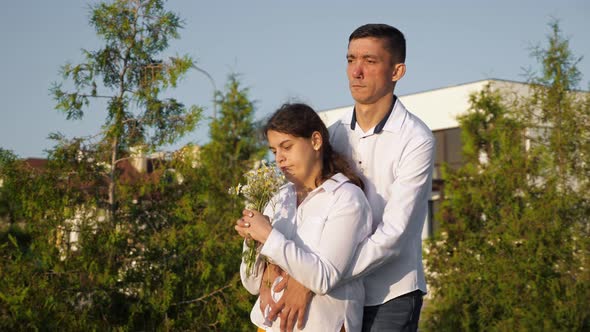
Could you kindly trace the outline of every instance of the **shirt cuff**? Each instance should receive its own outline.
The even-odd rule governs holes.
[[[285,240],[285,238],[283,234],[274,228],[273,228],[270,233],[266,241],[263,245],[261,249],[260,254],[266,256],[270,263],[274,264],[274,260],[273,256],[276,257],[280,253],[280,249]]]

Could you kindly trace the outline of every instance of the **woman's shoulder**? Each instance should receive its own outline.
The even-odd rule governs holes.
[[[362,189],[353,183],[342,173],[339,173],[330,178],[337,182],[334,188],[334,194],[338,195],[350,200],[357,200],[366,201],[366,196]]]
[[[342,212],[350,216],[351,220],[355,220],[361,224],[366,225],[371,225],[371,207],[362,189],[350,181],[345,177],[346,181],[340,184],[333,192],[334,200],[329,213],[339,217]]]

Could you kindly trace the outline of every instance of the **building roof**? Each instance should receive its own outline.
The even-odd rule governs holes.
[[[47,159],[37,158],[28,158],[24,160],[24,162],[25,164],[34,169],[41,170],[45,168],[48,162],[48,160]]]
[[[457,116],[466,112],[469,108],[469,97],[472,93],[480,91],[488,84],[492,84],[492,87],[496,89],[515,91],[518,93],[526,93],[528,85],[524,83],[494,79],[487,79],[479,81],[446,87],[400,96],[398,96],[409,111],[417,116],[425,122],[432,131],[458,127]],[[329,126],[351,109],[353,105],[343,107],[325,110],[318,112],[323,121]]]

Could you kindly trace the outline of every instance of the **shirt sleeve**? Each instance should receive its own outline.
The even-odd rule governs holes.
[[[247,271],[247,267],[243,260],[240,265],[240,274],[241,280],[243,285],[249,293],[255,295],[259,294],[259,291],[263,273],[264,271],[264,266],[263,261],[258,255],[252,272],[248,277]],[[246,241],[244,241],[243,248],[243,253],[245,253],[248,248]]]
[[[355,256],[355,264],[347,277],[357,277],[368,274],[383,264],[394,259],[399,256],[408,240],[420,240],[422,227],[424,222],[424,212],[430,193],[431,180],[435,145],[434,138],[427,137],[425,138],[417,138],[409,142],[406,148],[407,153],[401,158],[395,179],[388,189],[390,196],[385,206],[382,221],[373,234],[360,244]]]
[[[264,261],[259,252],[256,257],[256,261],[254,265],[252,273],[248,276],[247,270],[247,266],[242,258],[240,266],[240,275],[242,283],[248,292],[254,295],[258,295],[259,293],[261,283],[265,265]],[[276,205],[275,201],[279,199],[277,194],[266,206],[263,213],[265,215],[273,215],[273,209]],[[247,243],[245,239],[243,243],[243,248],[242,255],[244,255],[248,249]]]
[[[314,251],[299,247],[292,241],[286,239],[284,235],[274,228],[261,250],[261,254],[266,256],[288,273],[292,277],[314,293],[323,295],[329,292],[339,281],[344,271],[348,269],[358,245],[370,232],[371,211],[368,202],[360,189],[353,192],[348,191],[339,196],[331,207],[327,207],[330,211],[324,225],[318,245]]]

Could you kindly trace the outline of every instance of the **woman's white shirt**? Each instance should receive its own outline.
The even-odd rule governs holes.
[[[304,201],[297,207],[297,196],[293,183],[285,184],[266,207],[264,214],[270,217],[274,227],[260,253],[287,272],[290,276],[315,293],[308,309],[305,330],[314,331],[339,331],[343,324],[347,331],[360,331],[365,294],[362,279],[356,279],[338,284],[343,274],[353,263],[353,257],[359,243],[369,236],[372,230],[372,215],[369,204],[362,190],[350,182],[347,177],[338,173],[308,194]],[[241,278],[246,289],[253,294],[258,294],[264,266],[262,259],[258,259],[254,274],[247,278],[245,264],[241,263]],[[265,319],[259,308],[259,298],[251,311],[251,319],[256,325],[269,331],[280,330],[280,317],[270,327],[264,326]]]

